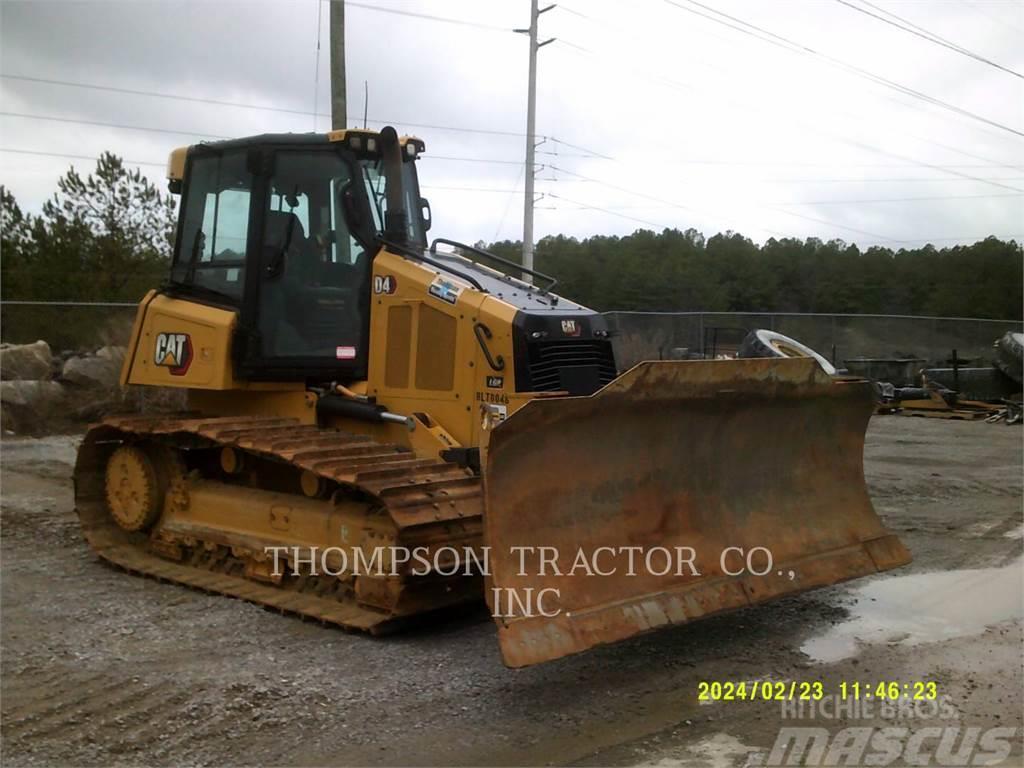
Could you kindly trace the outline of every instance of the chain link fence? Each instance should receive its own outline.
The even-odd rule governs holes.
[[[770,329],[791,337],[809,346],[842,367],[844,361],[856,358],[917,358],[932,366],[947,365],[954,354],[961,363],[986,367],[993,359],[993,343],[1008,331],[1021,331],[1024,324],[1018,320],[999,320],[881,315],[763,313],[673,313],[611,312],[605,315],[615,335],[617,358],[620,369],[625,369],[642,360],[711,357],[733,354],[745,335],[755,329]]]
[[[625,369],[642,360],[711,357],[733,354],[746,333],[757,328],[771,329],[801,341],[837,363],[854,358],[918,358],[934,366],[947,365],[954,352],[962,363],[987,366],[992,359],[993,343],[1007,331],[1022,331],[1022,321],[880,315],[697,312],[685,313],[610,312],[605,314],[613,331],[619,368]],[[0,341],[11,343],[30,343],[42,338],[54,352],[94,350],[105,345],[126,345],[136,310],[135,303],[117,303],[0,301]]]
[[[0,341],[7,343],[24,344],[42,340],[47,342],[55,353],[90,351],[108,345],[127,346],[137,306],[134,302],[55,302],[33,301],[1,301],[0,306]]]

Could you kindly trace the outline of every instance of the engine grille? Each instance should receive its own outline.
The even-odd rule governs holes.
[[[611,342],[607,340],[567,340],[533,341],[527,344],[527,365],[529,382],[524,382],[526,391],[554,391],[565,390],[574,395],[589,395],[612,380],[617,376]]]

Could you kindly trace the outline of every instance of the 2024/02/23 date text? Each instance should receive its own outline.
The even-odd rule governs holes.
[[[737,681],[699,681],[698,686],[698,701],[766,700],[820,700],[827,695],[825,684],[820,681]],[[902,698],[918,700],[935,700],[938,696],[937,684],[933,681],[919,681],[909,682],[887,681],[866,682],[858,681],[841,681],[829,695],[837,695],[842,699],[881,699],[896,700]]]

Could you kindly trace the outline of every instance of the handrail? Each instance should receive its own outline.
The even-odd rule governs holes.
[[[553,287],[557,284],[558,280],[550,275],[525,267],[515,262],[482,249],[463,243],[445,238],[435,238],[430,247],[430,253],[437,254],[437,244],[442,243],[492,259],[505,266],[551,282],[547,286],[537,289],[539,293],[544,294],[549,293]]]
[[[450,273],[466,281],[482,293],[490,293],[480,282],[470,275],[453,268],[450,266],[433,260],[414,249],[400,244],[391,242],[380,238],[378,242],[387,247],[392,248],[409,257],[419,260],[436,268]]]
[[[496,371],[502,371],[505,367],[505,362],[502,355],[498,354],[496,359],[492,357],[491,353],[485,342],[493,337],[491,330],[484,324],[480,322],[476,322],[474,326],[474,334],[481,348],[489,366]]]

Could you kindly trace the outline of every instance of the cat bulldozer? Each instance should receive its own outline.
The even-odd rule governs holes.
[[[437,620],[468,603],[491,606],[504,662],[513,668],[544,662],[649,631],[899,566],[911,558],[872,509],[863,474],[863,438],[875,401],[865,380],[830,376],[811,358],[644,362],[619,373],[607,318],[554,292],[555,279],[469,245],[439,238],[427,247],[431,211],[418,186],[416,166],[425,144],[389,128],[264,136],[194,145],[172,151],[167,175],[180,207],[169,279],[139,302],[121,376],[121,385],[180,389],[182,411],[110,416],[88,429],[75,467],[76,506],[86,540],[99,557],[130,572],[233,597],[349,630],[382,634],[427,617]]]

